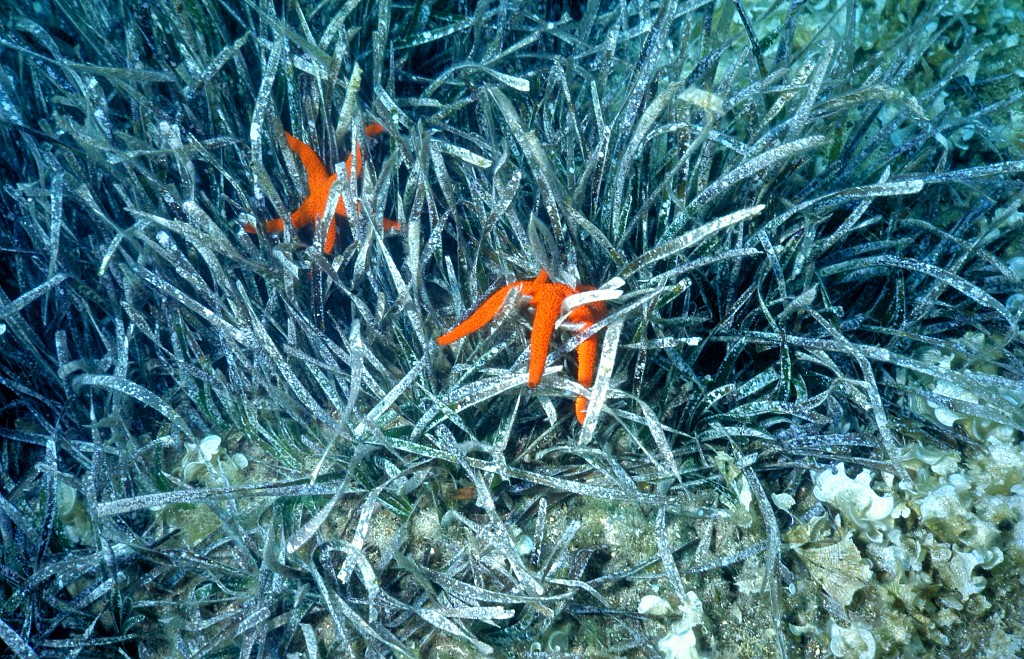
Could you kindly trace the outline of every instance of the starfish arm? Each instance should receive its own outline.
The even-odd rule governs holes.
[[[575,412],[578,423],[582,426],[585,421],[586,415],[586,408],[588,403],[588,399],[582,396],[577,396],[575,403]]]
[[[264,223],[264,231],[269,234],[278,233],[283,232],[284,228],[283,220],[280,218],[275,218]],[[246,233],[253,234],[257,233],[255,226],[251,223],[247,223],[243,228]]]
[[[386,232],[400,232],[402,229],[401,223],[395,220],[383,218],[383,230]]]
[[[522,280],[505,285],[492,294],[482,303],[463,321],[457,325],[451,330],[436,339],[438,346],[446,346],[480,329],[490,322],[502,307],[509,292],[514,288],[521,288],[525,284]]]
[[[333,251],[336,238],[336,219],[332,215],[327,231],[323,248],[324,254],[331,254]]]
[[[607,305],[602,301],[594,301],[572,308],[565,317],[565,321],[568,323],[579,325],[582,329],[604,318],[607,314]],[[575,289],[575,293],[580,293],[583,287]],[[587,288],[593,290],[591,286]]]
[[[528,386],[532,388],[539,385],[545,367],[551,339],[565,294],[560,285],[554,284],[544,284],[533,297],[533,303],[536,309],[531,333],[530,346]]]
[[[352,173],[352,167],[353,155],[355,160],[355,172],[357,177],[361,176],[362,164],[363,160],[360,146],[357,142],[353,153],[348,156],[345,161],[346,171],[351,177]],[[376,137],[384,132],[384,127],[378,123],[370,123],[365,128],[365,134],[369,137]]]
[[[523,280],[524,286],[522,290],[524,294],[531,297],[537,294],[548,282],[548,274],[545,269],[541,269],[535,279],[531,280]]]
[[[315,189],[322,187],[330,175],[321,159],[316,154],[307,144],[296,138],[285,130],[285,134],[290,149],[298,155],[303,165],[306,172],[308,189],[312,192]]]
[[[577,381],[583,386],[589,388],[593,386],[595,374],[598,349],[597,335],[594,335],[582,342],[577,349],[578,371]],[[577,419],[580,424],[584,423],[587,398],[579,395],[576,400],[576,413]]]
[[[323,210],[325,199],[316,199],[311,194],[290,216],[292,226],[296,229],[301,229],[315,224]]]
[[[344,196],[339,196],[337,204],[335,208],[335,215],[340,215],[347,218],[349,217],[344,201]],[[357,201],[357,214],[360,207]],[[331,179],[336,178],[336,174]],[[324,203],[326,203],[326,199],[325,197]]]
[[[578,396],[575,401],[575,414],[579,425],[583,425],[586,418],[586,410],[588,403],[588,399],[582,396]]]
[[[582,342],[577,349],[578,372],[577,380],[582,386],[589,388],[593,386],[598,355],[598,340],[596,334]],[[566,322],[578,324],[581,330],[585,330],[604,317],[607,313],[607,305],[602,301],[595,301],[575,307],[566,315]],[[586,396],[577,396],[575,403],[575,410],[577,419],[580,424],[584,423],[588,401]],[[589,290],[595,290],[590,286],[580,285],[573,292],[578,293]]]
[[[583,386],[589,388],[593,386],[596,369],[597,356],[598,350],[598,340],[596,335],[588,338],[579,345],[577,349],[578,369],[577,381]]]
[[[363,160],[362,158],[361,149],[358,144],[356,144],[354,153],[349,155],[346,159],[345,164],[345,170],[351,178],[352,174],[352,169],[353,155],[355,160],[355,173],[357,177],[361,177],[362,164]]]

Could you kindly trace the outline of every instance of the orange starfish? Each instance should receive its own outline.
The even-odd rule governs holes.
[[[309,146],[285,130],[285,134],[290,149],[298,155],[305,169],[309,194],[298,208],[289,215],[293,228],[299,229],[309,226],[315,226],[326,206],[331,186],[337,178],[337,173],[329,173],[323,162]],[[332,254],[336,237],[336,216],[348,217],[343,199],[339,198],[334,214],[331,218],[323,248],[325,254]],[[353,155],[355,160],[355,176],[360,177],[362,168],[362,157],[361,150],[357,144],[354,153],[346,157],[345,170],[351,178]],[[283,218],[275,218],[264,223],[264,230],[268,233],[281,233],[284,229]],[[373,137],[382,133],[384,129],[380,124],[373,123],[365,128],[366,136]],[[389,219],[383,219],[383,229],[388,232],[401,230],[400,223]],[[243,229],[250,234],[256,233],[256,228],[248,222]]]
[[[542,269],[535,279],[515,281],[500,288],[486,299],[462,322],[436,340],[439,346],[446,346],[482,328],[494,318],[502,307],[509,293],[515,288],[535,310],[530,342],[529,370],[527,385],[532,388],[539,384],[544,370],[552,336],[562,311],[563,303],[570,295],[592,289],[588,286],[580,286],[575,289],[565,284],[548,281],[548,273]],[[577,348],[578,371],[576,380],[587,389],[593,385],[597,356],[597,338],[595,334],[583,341]],[[579,305],[568,312],[564,320],[572,325],[572,329],[582,331],[600,320],[606,313],[606,305],[601,300]],[[584,421],[587,399],[580,395],[576,400],[576,418],[581,425]]]

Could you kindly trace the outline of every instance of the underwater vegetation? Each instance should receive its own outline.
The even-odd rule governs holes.
[[[0,6],[0,655],[21,657],[930,656],[1015,656],[1024,649],[1024,83],[1024,3],[846,1],[365,2],[41,0]]]

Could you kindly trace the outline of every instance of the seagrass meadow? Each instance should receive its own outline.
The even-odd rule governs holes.
[[[369,0],[0,1],[0,657],[43,657],[1014,657],[1024,650],[1024,2],[801,0],[373,2]],[[471,335],[437,343],[490,295],[489,322]],[[329,221],[299,221],[299,209],[348,211]],[[588,318],[544,331],[558,314]]]

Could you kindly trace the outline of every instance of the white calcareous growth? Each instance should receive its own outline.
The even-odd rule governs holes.
[[[843,627],[833,622],[830,627],[830,650],[834,657],[862,659],[874,659],[877,652],[877,644],[870,629],[865,623],[855,622],[847,627]]]
[[[681,618],[673,624],[668,633],[658,641],[658,649],[666,659],[700,659],[698,644],[695,628],[703,624],[703,605],[696,593],[690,591],[686,593],[687,599],[679,605],[678,610]]]
[[[871,487],[871,472],[865,470],[852,479],[845,474],[845,464],[840,463],[835,466],[835,471],[827,469],[815,474],[813,494],[820,501],[829,505],[839,512],[843,522],[863,532],[874,541],[880,539],[883,531],[891,527],[894,509],[894,497],[878,495]]]
[[[662,617],[668,615],[672,612],[672,608],[669,602],[660,596],[654,595],[644,595],[641,599],[638,605],[637,610],[640,615],[648,615],[656,617]]]
[[[921,498],[919,505],[920,516],[923,523],[942,542],[955,542],[972,534],[974,530],[975,516],[966,503],[969,499],[969,484],[961,474],[956,473],[949,478],[947,483],[938,487]]]
[[[241,472],[248,467],[248,459],[241,453],[229,454],[223,449],[221,437],[214,435],[208,435],[197,444],[188,445],[181,463],[182,475],[186,482],[195,483],[200,483],[209,487],[216,487],[224,484],[221,479],[226,479],[228,483],[236,481]]]

